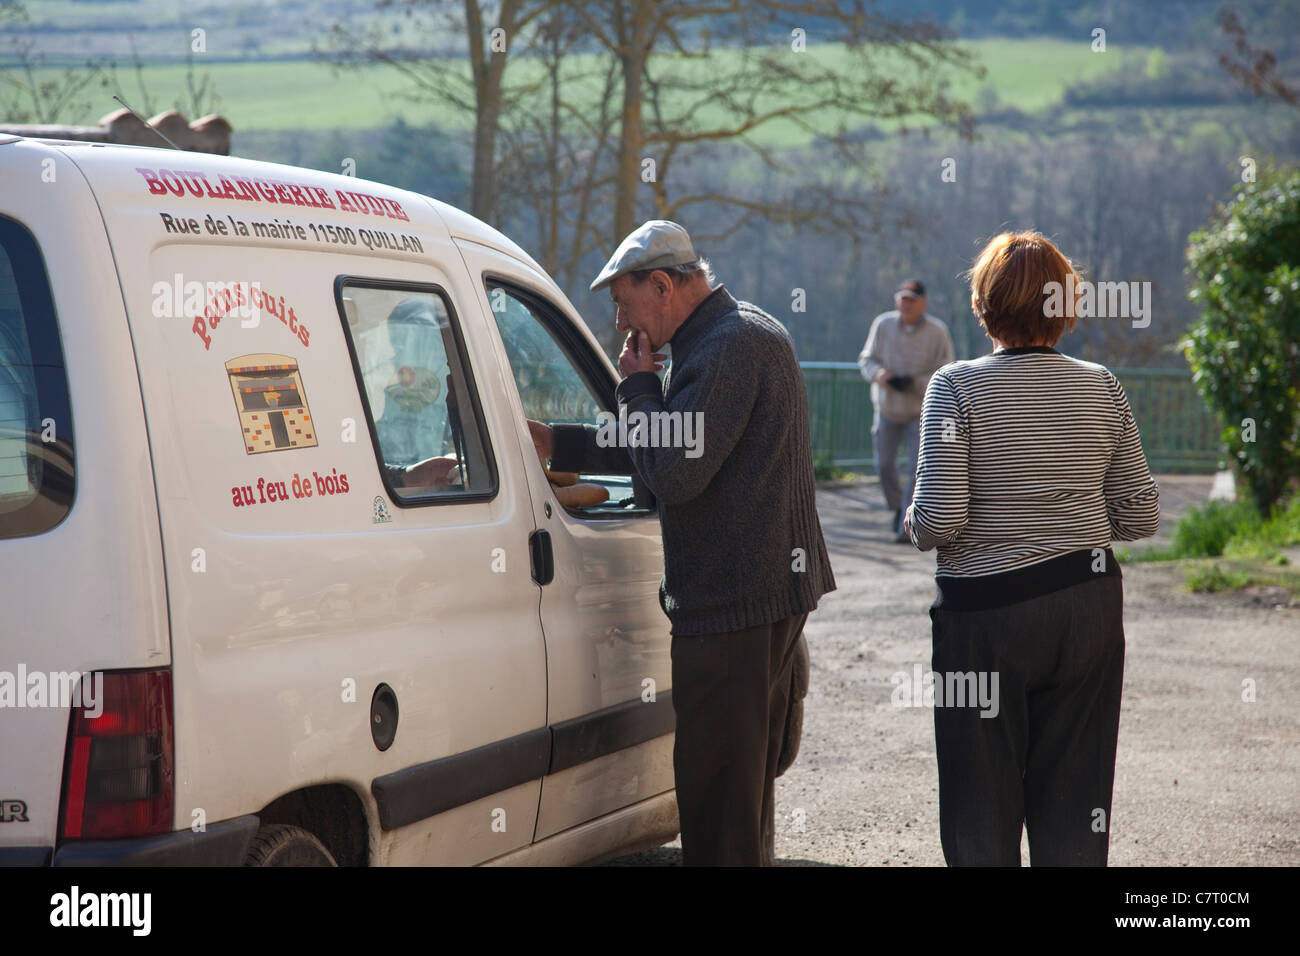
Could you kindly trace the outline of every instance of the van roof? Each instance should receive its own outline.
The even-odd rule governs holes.
[[[0,134],[0,146],[23,141],[58,148],[70,154],[78,166],[130,170],[139,166],[147,154],[150,167],[167,169],[180,166],[187,170],[280,180],[288,179],[297,184],[351,192],[360,190],[401,202],[405,207],[418,209],[427,202],[452,237],[482,244],[522,260],[540,273],[545,274],[538,263],[516,243],[498,230],[468,213],[436,198],[353,176],[240,157],[189,151],[179,151],[166,147],[98,143],[85,141]]]

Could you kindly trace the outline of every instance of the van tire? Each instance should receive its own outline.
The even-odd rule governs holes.
[[[307,866],[336,867],[337,863],[330,852],[318,838],[303,828],[282,824],[270,824],[260,828],[251,843],[245,859],[245,866],[271,867]]]

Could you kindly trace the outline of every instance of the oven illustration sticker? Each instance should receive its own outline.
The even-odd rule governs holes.
[[[267,353],[257,353],[237,357],[225,363],[234,396],[246,454],[252,454],[318,445],[297,361],[291,357]]]

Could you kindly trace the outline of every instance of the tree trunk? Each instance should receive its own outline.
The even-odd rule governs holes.
[[[473,156],[470,211],[474,216],[486,222],[493,222],[495,210],[495,146],[500,118],[502,81],[508,52],[493,52],[490,39],[485,37],[482,11],[478,0],[465,0],[465,15],[470,64],[472,72],[476,107],[473,140]],[[498,25],[505,30],[506,45],[512,42],[517,0],[503,0]]]
[[[613,243],[617,244],[638,226],[637,197],[644,140],[642,108],[643,79],[651,44],[653,21],[656,14],[657,0],[631,0],[622,10],[631,9],[631,19],[621,18],[618,38],[623,90],[614,223]]]

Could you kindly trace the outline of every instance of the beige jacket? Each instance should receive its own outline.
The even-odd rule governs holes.
[[[933,373],[954,360],[953,346],[945,323],[926,313],[920,322],[909,328],[904,327],[898,310],[891,310],[876,316],[858,362],[863,377],[870,381],[879,369],[884,368],[897,375],[910,375],[914,379],[903,392],[885,385],[872,384],[872,398],[874,406],[886,420],[899,425],[919,418],[927,385]]]

